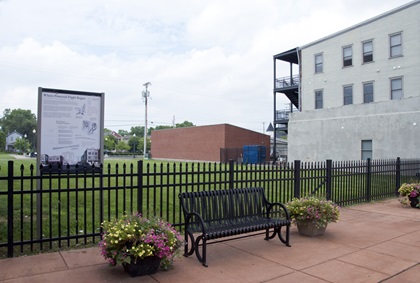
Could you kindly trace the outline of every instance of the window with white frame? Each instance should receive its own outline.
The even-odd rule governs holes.
[[[315,93],[315,109],[322,109],[323,107],[323,90],[316,90]]]
[[[401,99],[403,96],[403,89],[402,78],[394,78],[390,80],[391,90],[391,99],[395,100],[397,99]]]
[[[343,67],[352,66],[352,46],[345,46],[347,47],[343,47]]]
[[[343,104],[346,105],[354,104],[353,103],[353,86],[351,85],[346,85],[348,86],[343,86],[343,96],[344,100]]]
[[[321,54],[316,54],[315,57],[315,73],[322,73],[323,71],[323,55]]]
[[[361,156],[362,160],[367,160],[368,158],[372,159],[373,153],[373,151],[372,140],[362,140],[361,143]]]
[[[373,82],[368,82],[363,84],[363,102],[365,103],[369,103],[374,101],[373,97],[374,91],[374,89]]]
[[[365,41],[367,42],[363,42],[363,63],[373,62],[373,42],[371,41]]]
[[[401,33],[398,33],[390,35],[390,56],[391,58],[394,57],[402,56],[402,35]]]

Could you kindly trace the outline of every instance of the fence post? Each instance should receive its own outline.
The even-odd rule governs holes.
[[[143,160],[138,160],[137,165],[137,209],[139,213],[143,215],[143,208],[142,210],[143,204]]]
[[[399,193],[398,191],[401,185],[401,162],[400,157],[397,157],[396,164],[396,181],[395,194],[398,198],[399,195]]]
[[[332,184],[332,161],[333,160],[330,159],[326,160],[326,198],[327,200],[331,200]]]
[[[366,185],[366,190],[367,202],[371,202],[371,160],[369,157],[367,160],[367,168]]]
[[[14,162],[12,161],[8,161],[8,210],[7,214],[8,236],[7,257],[13,257],[13,243],[14,239],[13,228],[14,225],[13,220],[14,216],[13,213],[14,209],[13,200],[13,188],[14,190],[13,181],[14,177],[13,179],[14,171],[13,173],[14,166]]]
[[[234,188],[234,160],[230,159],[229,162],[229,188],[232,189]]]
[[[99,180],[100,194],[100,204],[99,202],[100,208],[100,223],[102,224],[104,220],[104,194],[103,179],[103,175],[104,165],[102,162],[100,165],[100,169],[101,169],[99,174],[100,174]],[[102,225],[100,225],[100,226],[100,232],[102,235],[103,231]]]
[[[299,160],[295,160],[294,163],[294,197],[296,198],[300,198],[300,171],[301,161]]]

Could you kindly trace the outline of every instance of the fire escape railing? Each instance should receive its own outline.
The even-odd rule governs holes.
[[[276,87],[277,89],[289,87],[294,86],[298,86],[299,84],[299,75],[295,75],[293,76],[289,76],[278,78],[276,80]]]
[[[276,121],[283,120],[288,120],[289,118],[289,113],[292,111],[288,110],[276,110]]]

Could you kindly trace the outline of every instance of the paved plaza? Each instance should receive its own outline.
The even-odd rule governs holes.
[[[291,247],[287,247],[277,239],[265,241],[262,235],[215,244],[208,247],[208,268],[203,267],[194,255],[187,258],[181,256],[175,260],[174,269],[167,271],[158,271],[155,275],[132,278],[126,274],[121,266],[110,268],[100,254],[99,248],[88,248],[0,260],[0,282],[16,283],[21,282],[57,282],[61,283],[88,282],[239,282],[368,282],[419,282],[420,274],[420,210],[401,206],[396,199],[342,208],[340,223],[330,223],[324,236],[313,238],[299,235],[294,225],[291,230]]]

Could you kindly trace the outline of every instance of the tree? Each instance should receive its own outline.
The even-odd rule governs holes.
[[[134,126],[136,127],[131,127],[130,132],[131,135],[135,134],[135,135],[139,137],[144,136],[144,126]]]
[[[116,137],[110,134],[104,137],[104,150],[114,150],[118,141]]]
[[[186,121],[182,122],[184,123],[178,123],[176,124],[176,128],[189,127],[195,126],[192,122]]]
[[[133,136],[129,139],[128,144],[130,147],[132,152],[136,152],[137,149],[137,152],[140,148],[139,147],[140,143],[140,139],[136,136]]]
[[[129,132],[125,130],[120,129],[119,131],[118,129],[118,134],[122,135],[120,136],[125,136],[129,134]]]
[[[116,138],[113,136],[109,136],[105,138],[104,145],[104,150],[112,151],[113,150],[116,148],[116,143],[117,145]]]
[[[21,139],[22,138],[17,138],[14,144],[15,149],[16,149],[24,153],[28,152],[30,150],[31,146],[30,142],[25,138]]]
[[[146,151],[150,151],[151,149],[151,142],[149,138],[147,138],[146,143]],[[141,137],[139,140],[140,147],[141,147],[140,151],[143,152],[144,146],[144,137]]]
[[[22,135],[27,134],[27,139],[32,141],[35,140],[35,133],[32,131],[37,130],[37,120],[35,115],[30,110],[16,109],[11,110],[6,108],[3,113],[3,117],[0,120],[0,125],[3,131],[6,135],[11,132],[16,131]]]
[[[172,126],[160,125],[158,126],[155,127],[157,128],[152,127],[148,128],[148,135],[150,136],[152,131],[155,130],[170,129],[174,128]]]
[[[130,146],[124,141],[121,141],[117,143],[116,148],[117,151],[123,151],[121,152],[128,151],[130,150]]]
[[[6,136],[4,132],[2,131],[0,131],[0,151],[4,151],[6,146]]]

